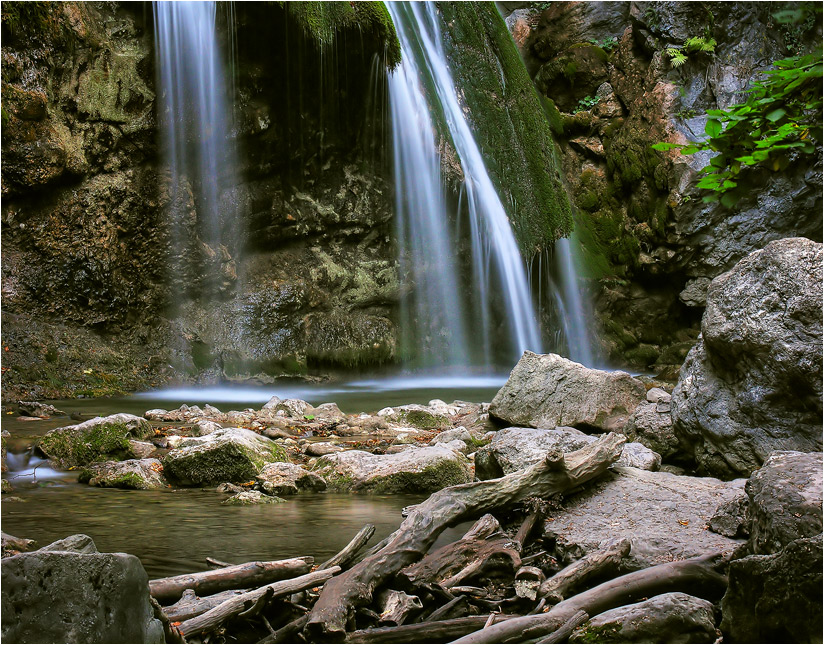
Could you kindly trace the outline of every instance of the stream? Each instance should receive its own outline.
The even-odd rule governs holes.
[[[207,556],[234,563],[312,555],[318,564],[338,552],[366,522],[376,524],[376,532],[369,544],[374,544],[400,526],[402,508],[425,500],[423,495],[352,495],[327,493],[305,494],[287,499],[286,503],[251,506],[221,506],[224,496],[208,489],[173,489],[162,491],[103,489],[76,483],[76,473],[54,470],[48,462],[33,455],[31,447],[50,429],[79,422],[62,416],[40,421],[21,421],[18,416],[4,415],[1,426],[12,434],[7,440],[7,478],[15,489],[10,495],[24,500],[2,503],[2,531],[19,537],[37,540],[39,547],[77,532],[92,536],[99,551],[132,553],[140,558],[150,578],[205,570]],[[274,394],[282,398],[301,398],[314,405],[334,400],[344,413],[373,412],[387,406],[414,403],[426,404],[430,399],[490,401],[506,377],[400,377],[333,384],[291,384],[286,386],[178,388],[115,398],[48,401],[60,410],[85,418],[122,412],[140,415],[152,408],[174,409],[184,403],[202,405],[209,403],[225,411],[250,407],[258,409]],[[460,538],[469,524],[447,529],[433,548]]]

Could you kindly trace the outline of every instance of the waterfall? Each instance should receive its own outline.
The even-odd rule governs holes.
[[[191,245],[193,234],[203,243],[200,248],[203,263],[214,267],[207,271],[206,282],[225,288],[234,278],[234,263],[229,268],[229,237],[223,234],[223,228],[235,226],[231,205],[221,203],[221,190],[235,183],[236,155],[230,136],[231,110],[216,31],[216,2],[189,2],[160,1],[154,3],[155,28],[159,94],[159,114],[163,135],[163,151],[170,175],[170,213],[175,253]],[[183,275],[171,276],[181,282],[180,286],[193,287],[186,282],[194,269],[179,266],[175,270]],[[192,226],[191,208],[196,212],[196,226]]]
[[[540,334],[525,268],[509,221],[460,104],[442,42],[438,16],[434,3],[388,2],[388,6],[401,44],[403,62],[390,81],[393,135],[402,278],[409,296],[404,301],[402,326],[406,344],[425,348],[418,364],[460,366],[471,364],[491,369],[498,358],[508,364],[518,359],[524,350],[541,351]],[[469,221],[471,267],[463,282],[452,258],[459,256],[460,242],[452,233],[450,222],[455,216],[448,210],[441,180],[436,132],[430,115],[433,110],[444,120],[464,175],[461,204]]]
[[[588,332],[591,327],[590,322],[592,318],[577,283],[578,272],[576,268],[576,260],[572,246],[577,240],[574,234],[569,239],[563,238],[556,241],[555,247],[558,270],[562,287],[564,307],[565,311],[562,319],[565,323],[565,334],[568,346],[569,358],[587,366],[593,367],[593,354]]]

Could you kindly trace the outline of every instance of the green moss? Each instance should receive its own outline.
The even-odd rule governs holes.
[[[418,492],[434,492],[453,485],[467,483],[470,479],[466,468],[456,461],[446,460],[436,465],[429,466],[419,472],[402,472],[374,480],[369,484],[368,491],[378,494],[388,494]]]
[[[572,218],[568,197],[561,181],[560,167],[555,157],[552,130],[536,91],[504,22],[494,4],[490,3],[440,3],[439,8],[443,15],[442,25],[447,52],[453,64],[454,81],[461,89],[470,111],[474,131],[491,176],[509,216],[522,251],[528,258],[571,230]]]
[[[332,2],[310,1],[299,1],[284,3],[288,12],[319,45],[326,46],[333,43],[339,31],[350,28],[374,35],[385,43],[387,66],[391,69],[400,64],[401,58],[400,44],[390,16],[383,2],[354,2],[336,1]]]
[[[600,627],[593,627],[589,621],[575,631],[576,640],[585,643],[615,643],[626,642],[620,635],[621,627],[616,625],[604,625]]]
[[[110,479],[101,480],[100,485],[104,487],[127,489],[142,490],[146,488],[146,485],[144,479],[136,473],[124,473]]]
[[[432,430],[436,429],[441,430],[451,427],[451,423],[447,417],[442,415],[438,415],[422,410],[399,410],[397,414],[397,422],[404,423],[421,429]]]
[[[625,352],[624,356],[631,364],[639,366],[648,367],[655,363],[659,357],[661,349],[654,345],[646,344],[641,344],[636,347]]]
[[[13,492],[13,488],[9,481],[3,478],[0,482],[0,492],[5,493]]]
[[[551,129],[554,134],[560,136],[564,134],[564,120],[554,101],[551,99],[542,95],[538,95],[540,100],[545,114]]]
[[[276,444],[267,449],[269,454],[262,455],[233,441],[227,441],[218,446],[208,445],[187,449],[179,453],[172,452],[163,460],[164,474],[182,485],[215,485],[225,482],[239,483],[251,480],[260,472],[266,463],[288,460],[284,449]]]
[[[87,430],[73,428],[57,429],[49,432],[41,439],[40,448],[48,457],[54,460],[62,467],[67,468],[84,465],[103,460],[119,460],[135,457],[129,442],[130,431],[124,424],[108,423],[94,426]]]

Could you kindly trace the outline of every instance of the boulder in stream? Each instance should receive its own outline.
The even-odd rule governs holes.
[[[164,473],[171,481],[183,485],[216,485],[223,482],[244,482],[255,478],[268,462],[286,461],[287,457],[283,448],[273,441],[250,430],[238,428],[225,428],[202,437],[189,437],[181,441],[178,448],[171,450],[163,460]]]
[[[279,462],[266,465],[256,478],[258,487],[268,494],[278,496],[293,495],[302,492],[312,492],[325,490],[327,486],[326,481],[316,473],[308,471],[298,465],[287,462]]]
[[[549,428],[563,426],[610,431],[621,431],[629,417],[645,399],[645,388],[642,382],[621,371],[611,372],[589,368],[555,354],[537,354],[526,351],[512,371],[508,380],[494,397],[489,409],[489,415],[513,425]]]
[[[92,419],[79,424],[50,430],[40,441],[39,449],[62,468],[84,466],[97,461],[127,459],[136,456],[129,440],[142,439],[152,435],[153,429],[147,420],[130,414],[121,413]]]
[[[21,416],[25,416],[39,418],[48,418],[54,416],[64,416],[68,413],[62,411],[51,405],[42,403],[35,401],[18,401],[18,407]]]
[[[375,455],[364,451],[352,450],[328,455],[319,459],[316,463],[314,471],[325,478],[330,489],[343,492],[374,493],[431,493],[452,485],[472,482],[472,472],[464,455],[442,445],[419,447],[411,447],[397,454]]]
[[[163,468],[159,460],[152,458],[119,461],[110,461],[92,464],[84,468],[81,472],[78,479],[79,483],[87,483],[92,486],[108,488],[115,488],[141,490],[151,490],[167,488],[168,484],[163,476]]]

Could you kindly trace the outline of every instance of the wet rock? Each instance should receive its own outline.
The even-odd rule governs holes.
[[[419,448],[410,448],[397,454],[375,455],[359,450],[350,450],[322,457],[316,462],[314,471],[325,478],[331,490],[342,491],[384,493],[427,493],[436,491],[451,485],[473,481],[471,471],[465,458],[449,448],[438,445]]]
[[[65,538],[61,539],[37,550],[40,551],[63,551],[79,553],[99,553],[92,538],[87,535],[81,534],[76,534]]]
[[[285,503],[283,499],[262,493],[259,491],[243,491],[223,501],[222,504],[229,505],[249,505],[266,504]]]
[[[129,441],[132,451],[136,458],[141,459],[149,457],[155,452],[156,448],[154,444],[150,442],[131,440]]]
[[[343,451],[344,448],[336,444],[329,442],[308,442],[305,447],[304,453],[310,456],[319,457],[334,453]]]
[[[714,643],[717,638],[713,604],[706,600],[678,592],[672,592],[655,596],[647,600],[603,612],[575,630],[569,639],[569,643]]]
[[[755,472],[747,482],[746,491],[749,498],[749,515],[751,522],[749,547],[752,553],[761,554],[775,553],[795,539],[811,537],[822,533],[822,453],[803,453],[787,451],[778,451],[771,454],[762,468]]]
[[[709,529],[719,534],[732,538],[746,538],[749,534],[748,501],[747,494],[743,491],[733,498],[719,505],[709,522]]]
[[[51,405],[37,402],[18,401],[18,405],[21,416],[25,416],[41,418],[48,418],[54,416],[66,416],[66,413],[58,409]]]
[[[591,436],[573,428],[538,429],[513,427],[501,430],[495,434],[490,443],[478,449],[475,455],[476,476],[481,480],[492,479],[526,468],[542,460],[550,450],[556,449],[564,453],[575,451],[598,440],[596,436]],[[660,456],[640,444],[625,444],[622,455],[614,465],[641,468],[647,470],[657,470],[660,465]]]
[[[438,400],[433,400],[426,406],[415,404],[406,405],[393,408],[386,408],[378,413],[389,421],[405,425],[409,425],[424,430],[443,430],[452,426],[448,415],[457,413],[457,409]]]
[[[259,474],[266,464],[287,459],[285,452],[278,444],[249,430],[237,428],[225,428],[203,437],[188,438],[182,442],[180,447],[169,452],[163,460],[164,474],[171,480],[182,485],[215,485],[222,482],[240,482],[249,481]]]
[[[126,459],[136,456],[130,442],[131,439],[144,439],[154,432],[147,420],[128,414],[116,414],[105,417],[98,417],[76,425],[51,430],[40,440],[39,449],[62,468],[82,466],[98,461],[116,459]]]
[[[277,403],[273,409],[275,413],[282,412],[284,415],[293,419],[303,419],[304,415],[312,408],[307,402],[299,399],[286,399]]]
[[[472,436],[467,429],[461,426],[441,432],[430,441],[430,445],[434,445],[438,443],[448,443],[456,440],[460,440],[468,444],[472,442]]]
[[[506,383],[496,395],[490,406],[490,415],[514,425],[550,428],[564,426],[601,429],[606,431],[621,430],[629,417],[645,399],[645,389],[642,383],[625,372],[608,372],[589,368],[554,354],[541,355],[526,351],[518,362]]]
[[[594,549],[605,539],[626,538],[633,541],[627,567],[639,568],[677,559],[683,559],[716,551],[730,552],[742,545],[744,541],[731,539],[706,530],[707,524],[719,505],[739,495],[744,485],[744,480],[725,482],[711,478],[680,476],[664,472],[653,472],[624,467],[613,467],[604,476],[581,492],[565,498],[563,510],[554,511],[544,530],[556,538],[556,548],[565,559],[575,560]]]
[[[269,495],[284,496],[293,495],[302,492],[316,492],[325,490],[327,486],[326,481],[316,473],[308,471],[297,465],[286,462],[267,464],[256,478],[258,487]]]
[[[768,555],[751,555],[731,562],[729,570],[729,587],[721,603],[723,618],[721,628],[726,640],[742,643],[799,642],[816,642],[821,639],[822,609],[822,534],[794,540],[777,553]]]
[[[202,436],[210,434],[217,431],[223,427],[219,423],[206,419],[204,419],[197,422],[194,427],[195,434],[198,436]]]
[[[2,580],[2,637],[5,642],[114,643],[121,642],[144,643],[164,643],[163,629],[160,621],[155,619],[149,595],[147,574],[137,557],[121,553],[75,553],[64,551],[39,551],[4,558],[0,572]]]
[[[167,488],[168,484],[163,476],[163,468],[159,460],[149,458],[147,459],[134,459],[116,462],[110,461],[89,465],[82,470],[78,478],[79,482],[103,488],[115,488],[141,490],[153,490]]]
[[[324,403],[312,409],[311,413],[317,418],[329,422],[345,420],[345,415],[343,414],[335,403]]]
[[[822,423],[822,244],[803,238],[792,238],[773,242],[746,257],[730,271],[714,279],[710,285],[699,343],[690,351],[672,397],[672,413],[675,431],[682,443],[689,446],[701,471],[725,477],[749,474],[759,468],[772,450],[820,451],[822,447],[821,427]]]

